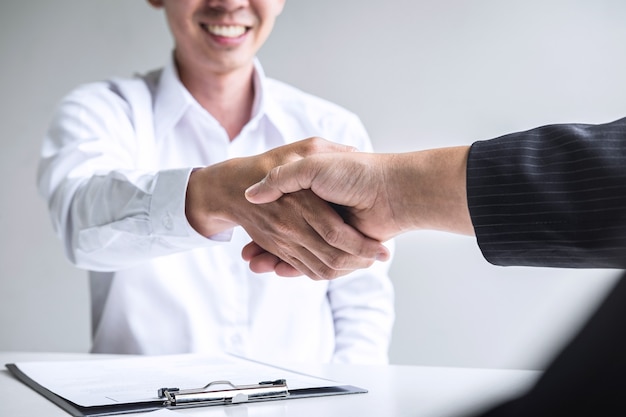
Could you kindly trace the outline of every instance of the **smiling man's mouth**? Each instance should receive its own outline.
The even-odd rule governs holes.
[[[248,29],[248,27],[240,25],[202,25],[204,29],[208,31],[211,34],[217,36],[229,38],[235,38],[243,35]]]

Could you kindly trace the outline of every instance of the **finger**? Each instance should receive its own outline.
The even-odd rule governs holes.
[[[268,207],[280,207],[282,215],[271,223],[275,232],[270,236],[251,229],[250,234],[258,246],[247,247],[242,254],[247,261],[262,255],[260,247],[272,253],[283,262],[287,264],[279,267],[276,259],[264,255],[256,260],[252,266],[255,271],[267,271],[273,268],[283,275],[293,275],[291,267],[313,279],[333,279],[358,269],[366,268],[372,265],[376,259],[385,259],[389,256],[387,248],[378,242],[366,237],[345,222],[333,208],[310,191],[304,191],[286,195],[277,202]]]
[[[302,235],[299,246],[291,246],[290,250],[288,255],[279,256],[284,262],[292,266],[306,275],[315,280],[331,280],[347,274],[356,270],[370,267],[374,262],[375,258],[366,258],[353,255],[342,250],[329,245],[311,229],[311,233]]]
[[[274,266],[274,271],[278,276],[288,277],[297,276],[303,274],[312,279],[317,281],[322,280],[332,280],[348,274],[360,267],[354,267],[346,269],[337,269],[320,261],[320,259],[312,255],[304,255],[300,253],[297,258],[292,259],[285,261],[279,258],[279,262]],[[302,251],[307,252],[305,248],[301,248]],[[264,260],[264,262],[269,262],[269,260]]]
[[[301,276],[304,274],[278,257],[265,250],[259,245],[253,241],[242,248],[242,258],[249,262],[249,266],[250,270],[256,273],[264,273],[273,272],[282,277],[294,277]]]
[[[245,245],[242,249],[241,255],[242,255],[243,260],[250,262],[254,258],[262,254],[268,252],[254,241],[251,241],[251,242]]]
[[[322,257],[325,255],[323,249],[330,247],[338,249],[348,254],[371,261],[375,260],[384,261],[388,260],[390,256],[388,248],[380,242],[364,235],[359,231],[344,221],[340,214],[329,205],[322,209],[318,208],[314,213],[307,212],[303,213],[303,217],[318,235],[323,238],[328,246],[321,246],[321,252],[312,251],[315,255]],[[325,260],[330,263],[330,258]],[[335,265],[339,268],[342,265]],[[333,257],[334,250],[331,254]]]
[[[294,268],[289,264],[277,258],[278,262],[275,267],[274,271],[278,276],[283,277],[289,278],[294,277],[298,277],[303,275],[301,272]]]
[[[284,194],[295,192],[300,190],[309,189],[315,176],[315,172],[308,168],[308,164],[306,160],[299,160],[275,167],[271,169],[264,179],[245,190],[245,196],[249,202],[259,204],[271,202],[276,200]]]
[[[256,273],[261,273],[276,272],[278,276],[289,277],[294,277],[303,275],[303,273],[294,268],[290,265],[284,262],[278,257],[267,251],[255,242],[253,241],[245,245],[242,251],[242,257],[245,261],[249,261],[249,269]],[[277,272],[279,269],[280,273]]]
[[[241,255],[244,260],[249,262],[249,269],[256,273],[264,273],[273,272],[282,277],[295,277],[305,275],[315,280],[329,279],[329,276],[335,277],[339,274],[328,274],[329,268],[325,265],[310,252],[306,248],[299,246],[293,249],[297,251],[296,256],[284,256],[290,260],[287,262],[266,250],[256,242],[254,240],[243,247]]]
[[[273,272],[282,277],[293,277],[305,275],[314,280],[324,280],[333,279],[348,274],[354,270],[369,266],[372,262],[368,261],[358,263],[352,262],[342,262],[341,265],[350,265],[346,268],[336,269],[326,264],[312,252],[303,246],[291,247],[292,251],[295,251],[295,255],[288,256],[284,254],[285,260],[267,251],[260,245],[253,240],[242,248],[242,258],[249,262],[249,269],[256,273],[262,273]],[[329,256],[327,257],[337,264],[337,259],[344,257],[357,258],[345,253],[336,251],[340,255],[333,257]],[[315,245],[319,245],[318,241]]]
[[[273,272],[282,277],[297,277],[305,274],[292,266],[288,263],[283,261],[278,257],[269,252],[265,251],[260,245],[253,241],[242,248],[242,258],[249,262],[249,267],[252,272],[259,273],[266,273]],[[318,280],[323,279],[328,279],[328,277],[323,277],[319,274],[312,275],[312,272],[310,278]],[[351,272],[350,270],[345,273]],[[342,272],[341,275],[345,274]]]
[[[253,272],[258,273],[266,273],[275,272],[277,265],[282,262],[278,257],[274,255],[269,252],[264,252],[257,255],[250,260],[249,267]],[[300,275],[302,275],[299,271],[295,271]]]
[[[296,153],[302,157],[320,153],[354,152],[358,150],[355,147],[334,142],[318,137],[312,137],[293,143],[292,145],[295,149]]]
[[[331,280],[347,274],[357,268],[340,269],[334,267],[332,263],[340,264],[333,257],[333,262],[329,265],[308,249],[311,245],[306,245],[292,246],[289,255],[277,256],[279,262],[275,265],[274,269],[277,274],[281,276],[296,276],[294,270],[314,280]],[[335,258],[337,259],[346,255],[345,252]],[[269,262],[269,260],[264,260],[264,262]],[[346,261],[341,264],[346,264]]]
[[[327,203],[321,200],[310,191],[303,191],[284,196],[280,201],[288,206],[301,207],[295,212],[298,219],[299,228],[295,229],[289,225],[295,224],[287,219],[281,236],[274,242],[280,248],[285,249],[285,254],[275,253],[284,261],[310,276],[311,275],[294,262],[301,262],[307,268],[323,279],[332,279],[356,270],[369,267],[378,259],[387,259],[389,255],[388,249],[379,242],[365,236],[344,221],[342,217]]]

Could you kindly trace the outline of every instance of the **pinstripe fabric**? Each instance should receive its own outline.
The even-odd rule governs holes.
[[[497,265],[526,265],[533,266],[626,268],[626,118],[611,123],[599,125],[552,125],[476,143],[471,147],[467,171],[468,202],[479,245],[486,259]],[[538,382],[528,393],[485,412],[481,417],[626,416],[626,332],[626,275],[621,280],[578,334],[553,361]]]
[[[546,126],[523,132],[507,135],[497,139],[477,142],[471,147],[467,171],[467,187],[469,207],[479,245],[486,259],[493,264],[564,267],[626,268],[626,118],[611,123],[596,125],[571,124]]]

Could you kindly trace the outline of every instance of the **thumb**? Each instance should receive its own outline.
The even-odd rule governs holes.
[[[305,178],[305,182],[301,181],[303,172],[299,169],[304,160],[299,160],[280,166],[274,167],[262,180],[246,189],[245,196],[248,201],[255,204],[269,203],[278,199],[284,194],[310,188],[312,178]]]
[[[245,190],[245,196],[248,201],[255,204],[259,204],[268,203],[276,200],[280,198],[283,194],[278,188],[274,188],[270,185],[268,185],[267,176],[260,181],[254,184]]]

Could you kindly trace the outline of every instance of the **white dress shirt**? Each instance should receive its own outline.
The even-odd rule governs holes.
[[[38,175],[39,191],[48,202],[54,229],[64,244],[67,257],[75,265],[90,271],[93,325],[93,352],[111,353],[160,354],[191,352],[229,352],[269,362],[295,361],[385,363],[394,318],[392,285],[387,275],[388,261],[329,282],[317,282],[305,277],[288,278],[252,273],[241,257],[241,248],[251,240],[241,227],[206,239],[188,224],[184,211],[186,184],[192,169],[232,158],[258,154],[277,146],[316,135],[370,152],[371,145],[363,125],[355,115],[338,106],[265,76],[259,63],[255,62],[255,99],[252,118],[232,142],[221,125],[190,95],[178,78],[173,61],[164,68],[132,79],[116,79],[79,86],[61,101],[44,141]]]

